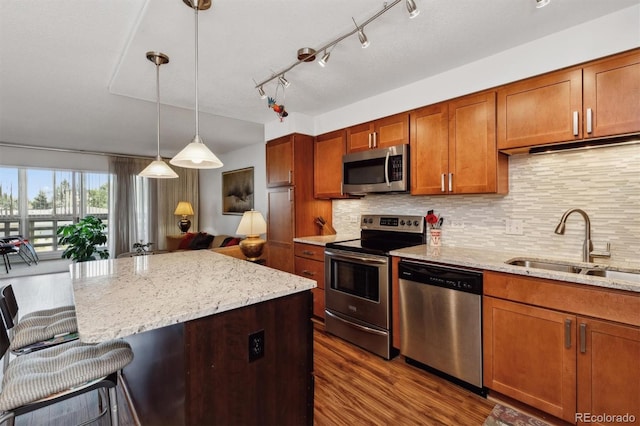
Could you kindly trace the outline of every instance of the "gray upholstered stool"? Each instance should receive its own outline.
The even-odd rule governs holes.
[[[0,308],[6,327],[9,331],[11,343],[10,348],[13,353],[19,355],[77,339],[77,322],[74,306],[66,306],[32,312],[24,316],[17,322],[18,307],[12,287],[8,285],[0,289]]]
[[[116,387],[118,382],[118,372],[133,360],[133,353],[129,344],[121,340],[114,340],[91,345],[76,341],[23,355],[12,360],[4,373],[0,395],[0,422],[13,426],[15,417],[78,395],[95,390],[108,389],[107,401],[110,408],[111,424],[117,426],[118,420]],[[8,357],[9,340],[5,327],[0,327],[0,352],[3,356]],[[104,409],[97,417],[104,415],[108,409]]]

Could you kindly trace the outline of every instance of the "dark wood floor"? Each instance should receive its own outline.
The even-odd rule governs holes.
[[[324,332],[323,327],[316,324],[314,334],[315,409],[314,422],[318,426],[351,425],[432,425],[481,426],[495,404],[424,371],[405,363],[401,356],[388,361]],[[72,301],[68,273],[55,275],[13,279],[12,284],[23,314],[30,310],[47,308],[53,299],[58,305]],[[97,396],[95,392],[72,400],[19,417],[16,421],[17,426],[45,425],[66,426],[89,418],[97,413]],[[119,392],[120,425],[127,426],[136,424],[127,409],[125,397]],[[108,425],[108,416],[104,416],[96,425]]]

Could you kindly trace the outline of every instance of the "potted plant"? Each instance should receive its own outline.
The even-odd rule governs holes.
[[[99,259],[106,259],[110,256],[107,249],[97,249],[96,247],[106,243],[107,237],[104,231],[106,226],[101,219],[90,215],[83,218],[77,223],[64,226],[58,228],[57,235],[59,236],[58,245],[68,245],[62,254],[62,258],[72,259],[74,261],[81,262]]]

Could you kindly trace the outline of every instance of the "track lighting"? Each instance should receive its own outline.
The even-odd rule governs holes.
[[[321,67],[325,67],[330,57],[330,52],[326,52],[326,50],[324,54],[322,57],[318,62],[318,63]]]
[[[536,0],[536,8],[542,8],[546,6],[550,3],[551,0]]]
[[[284,77],[284,74],[281,74],[278,78],[279,82],[286,88],[287,88],[290,86],[290,82]]]
[[[261,99],[265,99],[267,96],[262,86],[261,86],[259,87],[258,88],[258,92]]]
[[[406,3],[407,9],[409,13],[409,18],[412,19],[419,15],[420,11],[417,7],[414,0],[406,0]]]
[[[319,65],[324,67],[329,59],[332,48],[344,39],[357,34],[360,42],[363,48],[368,47],[370,43],[367,38],[364,32],[364,28],[390,9],[403,1],[401,0],[393,0],[388,3],[384,3],[382,9],[377,12],[367,19],[363,21],[358,25],[352,16],[356,28],[346,33],[341,35],[330,42],[316,49],[306,47],[298,50],[297,61],[285,68],[273,73],[271,76],[259,82],[254,81],[255,87],[259,92],[263,85],[277,79],[284,87],[288,87],[289,84],[284,77],[284,74],[300,64],[306,62],[314,61],[316,51],[317,52],[325,51],[322,57],[318,62]],[[415,0],[404,0],[409,14],[409,18],[415,18],[420,12],[416,5]],[[535,1],[548,3],[551,0],[537,0]]]

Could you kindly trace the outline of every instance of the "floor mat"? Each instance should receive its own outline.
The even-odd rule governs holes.
[[[541,420],[531,417],[512,408],[500,404],[496,404],[491,413],[484,422],[484,426],[550,426],[549,424]]]

